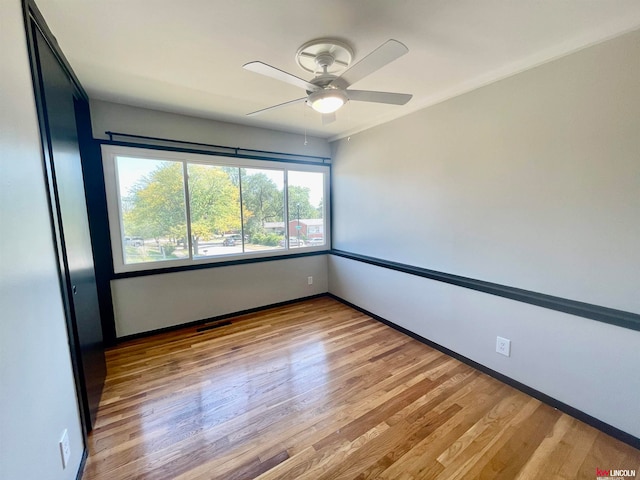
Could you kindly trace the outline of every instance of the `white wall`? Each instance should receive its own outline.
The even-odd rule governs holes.
[[[164,274],[123,279],[112,281],[117,333],[118,337],[154,330],[304,297],[328,292],[327,263],[326,255],[312,256]],[[313,285],[308,284],[308,276],[313,276]]]
[[[94,138],[109,139],[104,131],[141,135],[235,147],[326,157],[330,156],[330,147],[327,141],[320,138],[307,136],[307,145],[304,145],[305,137],[301,135],[240,125],[129,106],[96,100],[91,100],[91,112]],[[120,136],[115,140],[126,140]]]
[[[316,294],[328,292],[326,256],[322,255],[199,270],[115,280],[111,282],[116,326],[118,337],[154,330]],[[103,131],[112,131],[156,137],[307,155],[330,157],[330,145],[323,139],[308,137],[308,145],[304,146],[304,136],[186,116],[100,101],[91,101],[94,138],[108,138]],[[314,276],[314,283],[311,287],[307,283],[307,276]]]
[[[636,31],[450,100],[334,144],[334,244],[336,248],[640,314],[640,169],[640,31]]]
[[[501,81],[334,144],[333,165],[333,248],[633,312],[640,313],[640,110],[640,31],[636,31]],[[329,286],[332,293],[634,435],[640,437],[640,332],[629,330],[332,256],[329,261]],[[497,334],[512,339],[512,357],[504,358],[494,353]]]
[[[0,221],[2,225],[0,240],[0,478],[8,480],[38,479],[47,480],[75,479],[80,464],[83,444],[55,258],[48,211],[34,98],[29,68],[23,19],[20,0],[0,1],[0,48],[3,71],[0,77],[2,104],[0,111]],[[68,429],[72,454],[68,467],[63,471],[58,443],[64,429]]]

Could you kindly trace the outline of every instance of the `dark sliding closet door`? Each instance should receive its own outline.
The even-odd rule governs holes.
[[[35,64],[39,83],[36,94],[39,99],[39,114],[44,148],[53,223],[58,250],[63,296],[65,303],[72,358],[82,413],[86,431],[92,430],[106,372],[103,348],[102,330],[86,201],[78,135],[78,121],[90,121],[86,118],[77,119],[78,102],[88,102],[78,92],[58,58],[34,23],[31,28],[36,52]]]

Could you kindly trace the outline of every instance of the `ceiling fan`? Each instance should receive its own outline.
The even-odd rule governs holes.
[[[248,117],[283,107],[304,102],[315,110],[323,114],[323,125],[335,121],[335,112],[350,100],[398,105],[405,105],[413,96],[408,94],[348,89],[351,85],[390,63],[408,52],[408,48],[400,42],[390,39],[354,65],[350,66],[353,53],[348,44],[332,39],[319,39],[307,43],[298,49],[296,59],[301,68],[316,75],[312,80],[308,81],[259,61],[248,62],[243,68],[290,84],[306,90],[307,96],[249,113]],[[335,74],[344,69],[340,75]]]

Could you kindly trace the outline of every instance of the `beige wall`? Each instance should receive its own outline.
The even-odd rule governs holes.
[[[632,312],[640,313],[640,116],[640,31],[636,31],[482,88],[333,144],[333,248]],[[640,332],[629,330],[332,256],[329,262],[329,291],[457,352],[630,433],[640,437],[640,374]],[[512,357],[506,358],[494,353],[497,335],[512,339]]]
[[[0,113],[0,219],[2,226],[0,243],[0,478],[8,480],[29,479],[68,480],[76,478],[83,448],[83,444],[65,323],[49,216],[33,90],[28,61],[23,18],[20,0],[3,0],[0,4],[0,52],[3,69],[0,79],[1,102]],[[69,465],[63,471],[58,442],[66,428],[69,433],[71,456]]]

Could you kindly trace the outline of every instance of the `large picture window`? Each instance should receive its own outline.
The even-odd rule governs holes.
[[[327,215],[329,173],[327,166],[244,159],[103,145],[103,157],[115,271],[124,272],[264,256],[285,255],[292,252],[328,249]]]

